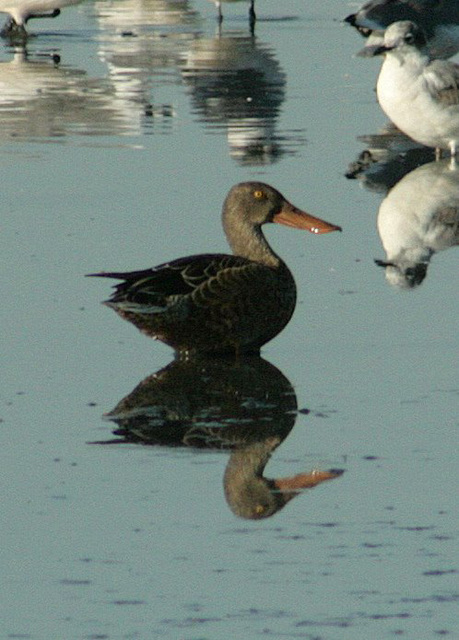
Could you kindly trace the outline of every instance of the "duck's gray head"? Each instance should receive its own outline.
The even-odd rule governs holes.
[[[223,225],[228,238],[233,238],[236,229],[244,227],[258,228],[263,224],[273,222],[288,226],[307,230],[316,235],[342,229],[338,226],[327,222],[299,209],[286,200],[282,194],[271,186],[261,182],[244,182],[236,185],[231,189],[226,198],[223,207]]]

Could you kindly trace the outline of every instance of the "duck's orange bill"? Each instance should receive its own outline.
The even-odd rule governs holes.
[[[313,216],[295,207],[287,202],[279,212],[273,216],[273,222],[300,229],[304,229],[316,234],[328,233],[334,231],[340,231],[342,230],[340,226],[327,222],[319,218]]]

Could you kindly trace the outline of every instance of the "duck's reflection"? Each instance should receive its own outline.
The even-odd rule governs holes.
[[[294,426],[297,410],[296,395],[290,383],[276,367],[261,358],[252,357],[235,360],[175,360],[165,368],[145,379],[106,416],[118,426],[113,432],[118,438],[98,444],[110,444],[127,442],[174,447],[227,450],[231,453],[224,475],[224,489],[227,502],[234,514],[244,518],[257,519],[272,516],[303,490],[341,475],[341,470],[313,471],[286,478],[269,479],[263,476],[263,472],[273,452],[287,436]]]
[[[263,165],[272,163],[287,153],[294,153],[296,146],[303,143],[303,131],[281,134],[276,132],[277,121],[285,95],[286,76],[271,50],[251,35],[232,32],[210,38],[205,36],[194,41],[182,69],[183,78],[189,88],[192,104],[192,110],[211,132],[226,131],[231,156],[239,163],[245,165]]]
[[[386,255],[386,260],[377,260],[376,264],[385,268],[386,278],[390,284],[400,288],[410,289],[420,285],[426,276],[430,260],[434,254],[459,244],[459,166],[453,161],[447,160],[425,164],[404,176],[390,191],[380,206],[377,223],[380,236]]]

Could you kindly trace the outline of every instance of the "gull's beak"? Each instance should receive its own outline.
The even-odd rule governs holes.
[[[359,51],[356,55],[360,57],[373,57],[383,55],[392,49],[383,44],[375,44],[373,45],[368,45]]]

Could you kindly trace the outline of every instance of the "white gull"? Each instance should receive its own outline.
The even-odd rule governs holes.
[[[442,60],[432,60],[427,50],[424,32],[416,25],[409,21],[401,21],[393,24],[386,30],[383,45],[372,48],[372,55],[385,55],[377,84],[377,95],[380,106],[393,123],[403,132],[416,141],[427,146],[436,148],[438,152],[449,149],[452,156],[455,156],[459,143],[459,67],[451,62]]]

